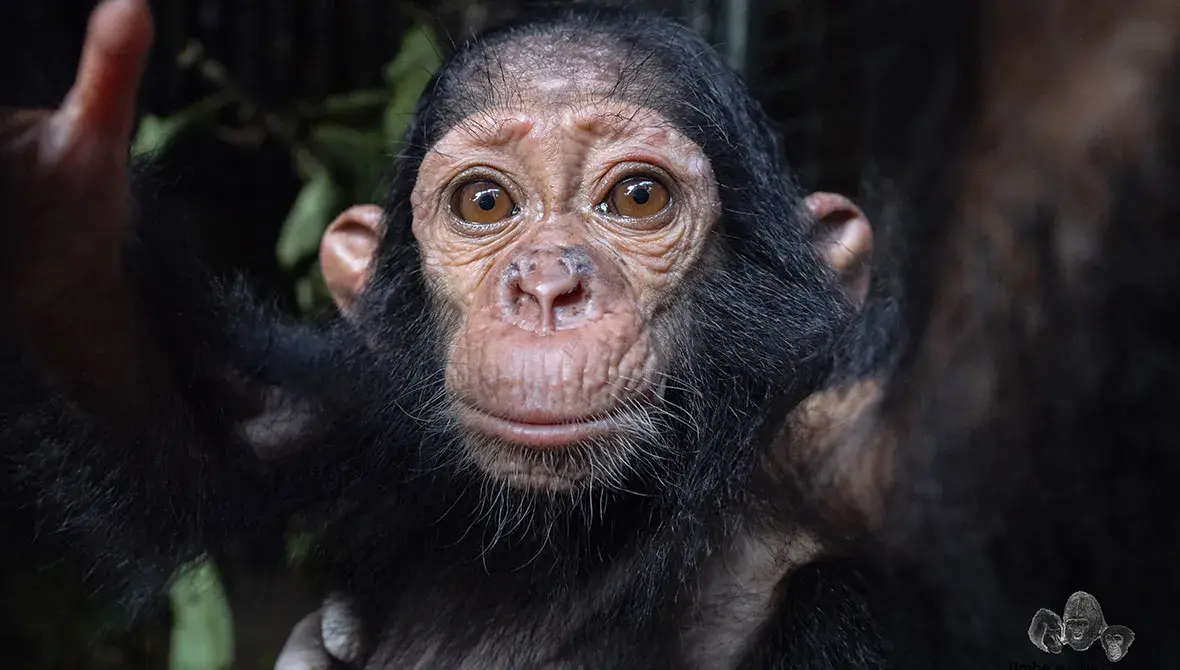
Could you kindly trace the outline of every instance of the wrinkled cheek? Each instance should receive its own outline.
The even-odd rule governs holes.
[[[436,257],[424,256],[421,268],[422,275],[431,290],[433,295],[446,302],[453,303],[457,307],[467,308],[471,301],[471,296],[481,276],[479,268],[456,268],[448,264],[445,259],[440,259]]]

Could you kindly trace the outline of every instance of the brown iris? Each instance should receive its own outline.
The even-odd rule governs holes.
[[[476,181],[464,185],[455,192],[452,203],[452,211],[462,220],[477,224],[489,224],[496,223],[514,214],[516,210],[515,204],[509,195],[498,184],[488,181]]]
[[[659,181],[645,177],[631,177],[621,181],[613,188],[608,199],[608,207],[610,212],[623,217],[638,219],[654,216],[664,210],[670,199],[668,191]]]

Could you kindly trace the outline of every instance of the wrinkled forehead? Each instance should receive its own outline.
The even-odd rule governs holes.
[[[598,94],[625,93],[627,77],[635,75],[636,63],[629,62],[628,51],[623,45],[605,38],[568,39],[557,36],[530,36],[507,41],[487,49],[481,62],[473,61],[469,66],[476,73],[499,75],[508,91],[533,90],[552,90],[558,83],[567,90],[581,89],[585,94]],[[654,68],[649,59],[641,59]]]
[[[567,86],[563,83],[554,83],[551,88],[537,91],[533,104],[526,107],[499,107],[479,111],[455,124],[430,148],[429,153],[444,155],[459,150],[476,148],[494,150],[526,143],[552,144],[568,151],[574,151],[605,142],[668,148],[675,148],[677,152],[699,154],[702,150],[658,112],[635,104],[611,100],[567,102]]]
[[[488,115],[498,117],[526,115],[533,118],[568,119],[573,115],[588,119],[598,114],[601,123],[617,128],[655,123],[665,126],[674,123],[667,113],[671,109],[668,74],[656,59],[604,36],[556,34],[518,36],[471,51],[448,65],[440,79],[437,95],[441,96],[440,115],[434,121],[428,141],[435,142],[454,127]],[[628,119],[617,117],[620,109],[645,110],[642,115]]]

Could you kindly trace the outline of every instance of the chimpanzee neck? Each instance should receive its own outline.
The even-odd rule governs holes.
[[[433,518],[425,514],[415,519],[414,535],[421,538],[422,545],[413,554],[435,553],[435,560],[449,564],[481,565],[480,572],[488,575],[525,574],[535,583],[556,583],[570,585],[597,579],[633,554],[658,542],[669,526],[665,507],[658,498],[615,492],[575,497],[536,495],[522,492],[514,499],[512,491],[506,494],[507,500],[490,503],[488,493],[475,481],[449,483],[447,488],[453,492],[444,515]],[[421,499],[440,498],[437,483],[424,491]],[[473,479],[485,476],[477,473]]]
[[[716,561],[719,544],[694,531],[683,520],[663,519],[651,501],[623,499],[590,521],[574,516],[552,525],[547,533],[516,530],[510,533],[479,517],[479,505],[461,500],[440,523],[418,525],[402,542],[399,557],[382,571],[393,583],[357,596],[373,596],[366,607],[390,642],[370,667],[458,667],[478,659],[479,667],[536,667],[553,663],[584,667],[642,667],[682,656],[682,623],[696,619],[694,598],[701,586],[716,582],[701,571],[719,572]]]

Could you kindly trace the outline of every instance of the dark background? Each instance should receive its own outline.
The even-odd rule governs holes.
[[[433,30],[440,52],[488,24],[529,11],[536,3],[520,0],[439,0],[435,2],[397,2],[390,0],[155,0],[157,40],[142,94],[142,113],[167,119],[231,86],[240,102],[207,126],[180,134],[159,157],[154,187],[184,201],[212,261],[222,269],[244,272],[263,290],[295,309],[311,309],[300,284],[314,275],[314,258],[284,263],[275,253],[293,205],[307,181],[291,147],[313,131],[299,110],[338,94],[388,87],[381,71],[397,55],[408,30],[419,24]],[[640,4],[682,17],[711,41],[743,72],[750,86],[783,131],[788,153],[805,187],[857,194],[868,171],[866,158],[872,103],[871,73],[889,65],[891,8],[876,0],[665,0]],[[159,615],[127,632],[117,614],[88,600],[78,572],[54,549],[32,539],[37,533],[17,509],[0,514],[0,660],[0,666],[22,668],[167,668],[175,608],[163,600]],[[70,84],[92,0],[0,1],[0,104],[56,105]],[[216,557],[233,616],[235,668],[269,668],[292,624],[317,606],[298,568],[292,568],[284,534],[279,530],[242,555]],[[171,668],[213,670],[217,664],[173,657]],[[293,119],[280,133],[270,132],[278,119]]]

